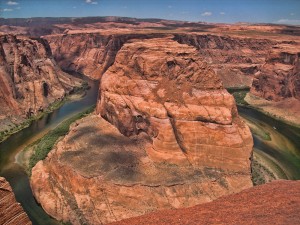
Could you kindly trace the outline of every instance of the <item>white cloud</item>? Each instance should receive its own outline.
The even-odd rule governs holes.
[[[20,10],[21,8],[22,7],[17,7],[16,9]]]
[[[12,9],[6,8],[2,10],[5,12],[10,12],[14,10]]]
[[[294,13],[290,13],[291,16],[294,16],[296,14]]]
[[[200,15],[205,16],[211,16],[212,14],[212,12],[207,12],[209,11],[203,13]]]
[[[12,1],[8,1],[7,4],[8,5],[18,5],[20,3]]]
[[[300,20],[294,19],[280,19],[277,21],[275,21],[275,23],[284,24],[299,25],[300,25]]]
[[[220,12],[220,15],[225,15],[225,12]]]
[[[97,1],[89,0],[85,0],[86,3],[95,5],[99,3]]]

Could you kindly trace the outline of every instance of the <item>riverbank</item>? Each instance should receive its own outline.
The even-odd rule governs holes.
[[[30,126],[32,122],[40,119],[47,114],[48,114],[54,111],[59,108],[67,102],[77,100],[83,97],[84,97],[86,91],[89,87],[88,83],[85,80],[81,85],[73,88],[63,99],[57,100],[52,103],[44,110],[39,112],[35,115],[30,116],[29,118],[20,117],[14,121],[16,122],[12,124],[10,123],[5,130],[0,131],[0,143],[4,141],[12,135],[19,132],[24,129]]]
[[[300,128],[300,101],[296,99],[292,98],[277,102],[269,101],[268,101],[264,99],[253,95],[250,92],[246,94],[244,98],[244,102],[246,102],[246,105],[256,109],[257,110],[271,117],[293,126]]]
[[[95,106],[91,106],[86,110],[73,116],[70,118],[62,122],[57,126],[42,137],[26,147],[24,150],[17,154],[16,158],[18,163],[22,165],[29,176],[31,175],[31,171],[38,161],[45,159],[47,155],[52,149],[55,144],[60,138],[65,136],[69,131],[70,125],[74,122],[88,115],[94,111]]]

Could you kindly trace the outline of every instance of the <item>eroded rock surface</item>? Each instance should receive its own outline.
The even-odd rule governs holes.
[[[287,98],[295,98],[300,100],[300,63],[299,59],[300,55],[300,45],[294,43],[293,46],[282,45],[278,45],[270,54],[265,63],[262,67],[259,73],[256,74],[254,78],[251,90],[251,93],[255,95],[263,98],[268,100],[277,101],[283,100]]]
[[[19,37],[12,35],[0,35],[0,115],[1,131],[8,127],[19,123],[25,118],[42,111],[55,101],[61,99],[76,86],[80,85],[79,80],[71,77],[62,71],[56,64],[52,57],[50,48],[46,41],[42,39],[33,39],[25,37]]]
[[[276,181],[271,183],[270,183],[245,190],[239,193],[223,197],[211,202],[189,208],[176,210],[166,210],[135,218],[128,219],[120,222],[112,223],[115,225],[124,225],[128,224],[135,225],[157,225],[172,224],[172,225],[215,224],[291,224],[295,225],[300,223],[300,181]]]
[[[118,128],[122,134],[128,136],[142,132],[146,132],[153,139],[153,146],[146,150],[154,161],[185,165],[217,167],[223,169],[249,174],[249,158],[252,146],[252,138],[248,128],[239,118],[233,97],[223,88],[221,80],[208,65],[198,54],[196,49],[187,45],[180,44],[170,39],[164,38],[144,41],[134,41],[125,45],[118,53],[115,63],[103,76],[101,80],[101,91],[100,100],[97,106],[97,112]],[[227,158],[231,163],[223,163]]]
[[[107,121],[95,115],[87,117],[75,123],[67,136],[58,143],[45,160],[39,162],[32,170],[31,185],[35,196],[47,213],[59,220],[69,221],[73,224],[96,224],[112,222],[162,209],[186,207],[213,200],[221,196],[240,191],[252,186],[250,171],[250,159],[252,152],[252,139],[249,129],[238,117],[234,99],[223,87],[219,78],[198,54],[196,48],[180,44],[170,37],[141,40],[133,40],[123,46],[118,53],[114,64],[101,78],[100,95],[97,110]]]
[[[235,36],[207,34],[203,35],[191,34],[176,34],[175,38],[179,43],[188,44],[197,48],[200,54],[212,67],[222,80],[225,87],[235,87],[233,88],[242,87],[251,87],[253,77],[259,70],[261,65],[264,63],[269,51],[276,42],[268,39],[258,38],[239,37]]]
[[[113,64],[117,53],[124,43],[130,39],[137,38],[144,38],[158,36],[150,34],[146,35],[138,34],[113,34],[87,33],[83,33],[60,35],[49,35],[44,37],[48,40],[54,55],[55,59],[62,68],[66,70],[75,71],[79,72],[93,79],[100,79],[101,75]]]
[[[24,211],[21,205],[16,200],[13,192],[8,182],[2,177],[0,177],[0,224],[11,225],[17,225],[22,224],[27,225],[32,224],[27,215]]]

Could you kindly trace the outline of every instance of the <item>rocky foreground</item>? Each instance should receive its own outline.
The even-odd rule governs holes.
[[[32,224],[29,219],[27,215],[23,210],[22,206],[16,201],[13,191],[8,182],[2,177],[0,177],[0,224],[11,225],[19,225],[17,224],[27,225]]]
[[[222,197],[212,202],[203,204],[188,208],[176,210],[165,210],[139,217],[129,219],[114,223],[111,225],[144,225],[160,225],[170,224],[174,225],[213,224],[246,224],[286,224],[295,225],[300,223],[300,181],[274,181],[274,182],[248,189],[236,194]]]
[[[27,118],[45,110],[52,102],[59,101],[76,86],[80,86],[80,80],[70,76],[61,70],[53,59],[50,48],[46,40],[39,38],[32,38],[10,35],[1,35],[0,38],[0,122],[1,126],[0,131],[8,130],[24,121]]]
[[[101,78],[100,93],[96,111],[104,118],[94,115],[85,118],[75,123],[68,134],[58,143],[45,160],[39,162],[32,170],[31,184],[34,195],[45,211],[56,219],[75,224],[96,224],[112,222],[162,209],[187,207],[213,200],[221,196],[237,192],[252,186],[250,168],[250,160],[253,142],[249,128],[239,118],[233,97],[223,88],[221,80],[200,56],[195,48],[175,41],[171,37],[140,40],[133,40],[123,45],[116,57],[115,62]]]

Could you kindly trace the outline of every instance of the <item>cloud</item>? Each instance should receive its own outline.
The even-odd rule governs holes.
[[[294,19],[280,19],[277,21],[275,21],[275,23],[284,24],[299,25],[300,25],[300,20]]]
[[[12,1],[8,1],[7,4],[8,5],[18,5],[20,3]]]
[[[212,12],[207,12],[209,11],[203,13],[200,15],[205,16],[211,16],[212,14]]]
[[[168,8],[173,8],[173,6],[172,5],[168,5]]]
[[[99,3],[96,1],[89,0],[85,0],[85,1],[87,4],[91,4],[95,5]]]
[[[294,13],[290,13],[290,16],[294,16],[296,14]]]
[[[225,15],[225,12],[220,12],[220,15]]]
[[[14,10],[12,9],[6,8],[2,10],[5,12],[10,12]]]

